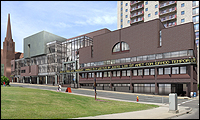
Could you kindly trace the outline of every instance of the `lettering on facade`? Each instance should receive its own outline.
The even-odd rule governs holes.
[[[146,66],[161,65],[175,64],[182,63],[188,63],[193,62],[191,63],[196,63],[196,59],[194,58],[186,58],[184,59],[170,60],[162,61],[148,62],[144,63],[128,64],[122,65],[108,66],[100,67],[88,68],[84,69],[70,70],[60,71],[60,73],[65,73],[78,72],[87,71],[91,71],[95,70],[96,71],[104,70],[113,69],[124,68],[128,68],[139,67]]]

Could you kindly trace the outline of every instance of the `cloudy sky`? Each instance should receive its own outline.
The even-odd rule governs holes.
[[[15,43],[15,51],[19,52],[23,52],[23,40],[24,38],[44,30],[62,37],[66,38],[70,38],[104,28],[107,28],[112,31],[117,30],[117,1],[1,1],[1,49],[3,49],[3,42],[5,38],[6,34],[8,15],[10,13],[12,36]]]

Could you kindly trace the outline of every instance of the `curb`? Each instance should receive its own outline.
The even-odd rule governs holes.
[[[186,111],[186,112],[175,115],[170,117],[164,119],[170,119],[175,117],[179,117],[179,116],[190,113],[192,110],[192,108],[189,109],[191,110]]]

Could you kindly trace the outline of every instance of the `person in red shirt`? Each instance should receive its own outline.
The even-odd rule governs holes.
[[[3,82],[3,86],[5,86],[5,82]]]

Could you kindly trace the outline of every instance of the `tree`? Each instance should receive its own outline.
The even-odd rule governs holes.
[[[4,76],[1,76],[1,84],[2,86],[4,81],[6,85],[9,85],[10,82],[8,78]]]

